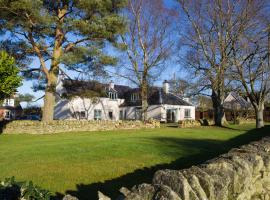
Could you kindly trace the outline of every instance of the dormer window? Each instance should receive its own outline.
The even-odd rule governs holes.
[[[131,101],[136,101],[140,100],[140,96],[139,93],[132,93],[131,96]]]
[[[118,96],[116,92],[110,92],[112,91],[108,92],[108,97],[113,100],[115,100],[119,97]]]
[[[14,106],[14,99],[5,99],[3,103],[3,106]]]

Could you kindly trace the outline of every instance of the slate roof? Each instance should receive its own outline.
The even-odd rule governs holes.
[[[100,96],[105,97],[107,96],[105,91],[109,89],[109,84],[104,84],[97,81],[86,81],[74,80],[66,79],[64,80],[63,81],[63,85],[66,90],[66,93],[70,95],[75,95],[81,92],[88,91],[92,91],[100,94]],[[125,93],[131,89],[129,86],[119,85],[114,85],[114,92],[115,90],[118,94],[118,98],[124,98]]]
[[[176,105],[191,106],[193,105],[185,101],[179,97],[171,93],[165,93],[162,88],[156,87],[151,87],[149,90],[148,100],[148,104],[151,105],[162,105],[160,104]],[[125,102],[121,105],[122,107],[129,106],[141,106],[141,102],[140,100],[136,101],[131,101],[131,99],[130,97],[132,92],[139,92],[139,88],[132,89],[134,90],[129,91],[130,95],[128,95],[128,98],[125,98]]]
[[[109,91],[113,89],[109,89],[109,84],[103,84],[99,82],[95,81],[86,81],[70,80],[66,79],[63,81],[63,85],[65,88],[67,93],[70,95],[74,94],[75,95],[81,92],[86,91],[93,91],[101,94],[102,98],[103,97],[107,96],[105,91]],[[150,87],[149,90],[148,101],[149,105],[159,105],[163,104],[174,105],[178,105],[191,106],[193,105],[185,101],[179,97],[171,93],[165,93],[162,88],[158,87]],[[122,107],[127,106],[141,106],[141,100],[133,101],[131,101],[131,95],[137,92],[140,96],[140,88],[132,88],[128,86],[122,85],[114,85],[114,87],[113,91],[116,91],[118,95],[118,98],[125,99],[125,102],[121,105]]]
[[[235,100],[236,101],[230,101],[226,102],[225,100],[224,105],[224,107],[228,107],[230,106],[225,104],[229,104],[237,102],[242,108],[247,108],[251,106],[251,104],[241,96],[239,95],[235,92],[230,92],[228,96],[231,94]]]

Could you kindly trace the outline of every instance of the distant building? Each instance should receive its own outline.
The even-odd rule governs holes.
[[[12,120],[16,119],[21,115],[22,111],[22,109],[20,105],[16,106],[15,103],[15,97],[14,95],[9,98],[4,99],[3,103],[0,106],[0,120]]]
[[[67,80],[61,75],[57,84],[56,91],[58,95],[57,102],[55,107],[54,116],[55,119],[74,119],[97,120],[140,120],[142,115],[140,88],[133,88],[123,85],[117,85],[112,82],[105,84],[93,81],[86,82],[82,81]],[[164,122],[176,122],[180,120],[191,119],[195,119],[195,106],[181,98],[169,92],[169,84],[165,80],[162,87],[153,87],[149,88],[148,101],[149,106],[147,112],[148,119],[152,118]],[[87,93],[88,90],[91,93],[97,92],[97,98],[94,97],[90,98],[75,96],[81,92]],[[66,96],[70,95],[74,93],[74,98],[67,98]]]
[[[251,108],[251,104],[248,100],[243,97],[239,95],[235,92],[230,92],[227,96],[224,101],[224,107],[225,109],[238,110],[246,110],[250,108]]]

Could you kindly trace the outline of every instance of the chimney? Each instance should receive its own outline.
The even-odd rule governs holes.
[[[114,82],[112,81],[110,81],[109,86],[110,89],[114,89]]]
[[[163,83],[163,90],[166,94],[169,93],[169,83],[166,79]]]

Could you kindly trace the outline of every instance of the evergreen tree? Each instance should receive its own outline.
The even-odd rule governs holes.
[[[43,121],[49,121],[53,120],[53,113],[55,102],[55,90],[60,67],[64,67],[69,70],[74,70],[78,72],[88,72],[104,74],[103,66],[116,64],[116,59],[108,55],[104,52],[104,48],[108,43],[116,44],[117,35],[123,33],[125,29],[125,20],[117,13],[125,4],[125,0],[26,0],[0,0],[0,32],[5,33],[5,37],[2,37],[2,42],[9,40],[14,46],[14,43],[21,43],[17,50],[30,58],[36,57],[39,61],[41,65],[30,69],[24,69],[24,74],[29,78],[37,78],[45,90],[44,105]]]

